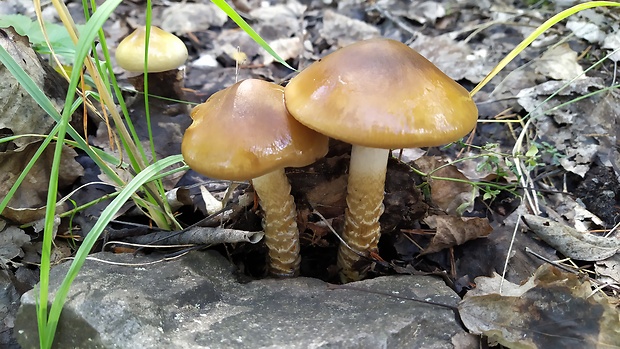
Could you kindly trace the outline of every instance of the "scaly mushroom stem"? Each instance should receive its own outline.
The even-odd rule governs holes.
[[[300,255],[299,234],[296,219],[296,210],[293,198],[290,194],[291,187],[283,169],[280,169],[253,179],[252,182],[255,190],[258,195],[265,216],[263,222],[265,241],[269,251],[269,271],[271,275],[281,277],[291,277],[299,275]]]
[[[383,200],[387,163],[389,155],[389,150],[354,145],[352,149],[347,188],[347,208],[345,216],[345,224],[343,239],[351,249],[341,243],[339,248],[338,263],[340,270],[341,281],[346,282],[359,280],[365,276],[366,270],[356,270],[353,265],[362,258],[354,250],[364,255],[376,250],[380,235],[379,219],[384,210]]]

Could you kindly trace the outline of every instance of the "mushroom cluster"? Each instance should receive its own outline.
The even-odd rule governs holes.
[[[443,145],[460,139],[474,128],[478,117],[477,109],[468,92],[423,57],[403,43],[387,39],[371,39],[350,45],[326,56],[301,72],[284,88],[272,83],[252,79],[243,81],[214,94],[204,103],[194,108],[191,114],[193,122],[183,137],[182,152],[188,165],[198,172],[214,178],[234,180],[251,180],[258,195],[264,212],[265,241],[269,249],[269,271],[274,276],[293,276],[299,273],[299,242],[295,206],[283,168],[307,166],[327,153],[328,136],[353,144],[349,169],[343,242],[337,252],[342,282],[358,280],[365,276],[368,268],[360,267],[377,248],[380,235],[379,219],[384,210],[383,201],[386,170],[390,149]]]

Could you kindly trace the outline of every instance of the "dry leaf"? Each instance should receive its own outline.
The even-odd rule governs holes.
[[[599,261],[595,263],[594,268],[597,275],[597,280],[607,284],[613,284],[620,285],[620,255],[617,254],[603,261]]]
[[[608,238],[582,232],[575,229],[549,219],[531,215],[524,215],[523,218],[530,229],[543,240],[565,256],[576,259],[586,261],[599,261],[610,257],[614,255],[620,247],[620,240],[616,238]]]
[[[197,3],[171,3],[163,12],[161,16],[162,20],[161,27],[163,30],[181,35],[193,32],[198,32],[205,31],[211,27],[222,27],[228,19],[227,15],[211,2],[205,4]]]
[[[615,33],[608,34],[604,41],[602,47],[611,51],[616,51],[609,57],[612,61],[616,62],[620,61],[620,47],[620,32],[616,31]]]
[[[477,195],[477,190],[471,184],[460,182],[445,180],[435,180],[430,178],[428,179],[431,189],[431,195],[433,203],[440,207],[445,212],[452,215],[459,215],[463,212],[473,207],[474,200]],[[415,161],[415,165],[419,167],[423,172],[428,173],[441,166],[445,165],[445,162],[436,157],[424,156]],[[433,172],[433,176],[458,179],[467,181],[469,179],[464,175],[453,165],[449,165]]]
[[[591,20],[582,18],[583,19],[578,19],[571,15],[571,19],[566,23],[566,27],[572,31],[575,36],[582,38],[592,43],[599,43],[603,41],[607,34],[599,28],[596,24],[591,22]]]
[[[208,215],[214,214],[222,210],[224,206],[222,202],[216,198],[211,193],[206,187],[201,185],[200,188],[201,196],[205,205],[206,210]]]
[[[51,165],[55,148],[48,146],[24,180],[9,202],[9,207],[1,214],[5,217],[20,224],[29,223],[44,215]],[[27,163],[38,149],[40,142],[35,142],[15,150],[0,153],[0,197],[4,197],[15,182]],[[83,167],[74,159],[78,154],[71,148],[64,146],[62,155],[58,183],[60,188],[70,185],[80,176],[84,173]]]
[[[304,5],[296,1],[288,1],[284,4],[278,4],[267,6],[259,6],[248,13],[256,21],[253,25],[254,28],[265,40],[269,41],[280,38],[288,38],[299,35],[300,23],[303,19],[305,13],[308,5]]]
[[[422,255],[437,252],[443,249],[463,244],[468,241],[489,235],[493,230],[486,218],[470,217],[442,216],[435,215],[425,218],[424,222],[432,228],[436,228],[436,233],[428,247],[419,254]]]
[[[542,265],[524,285],[520,286],[504,281],[504,287],[511,289],[510,295],[500,294],[496,291],[502,280],[497,273],[493,278],[481,277],[475,279],[477,284],[485,284],[484,291],[477,289],[467,294],[459,306],[461,319],[470,332],[487,335],[490,339],[510,348],[620,348],[620,314],[605,296],[598,294],[591,296],[591,285],[587,282],[582,282],[576,275],[563,272],[556,268],[548,265]]]
[[[12,259],[19,256],[23,256],[22,246],[30,242],[30,237],[22,230],[16,227],[10,226],[0,232],[0,268],[4,269],[8,269],[8,265]]]
[[[581,74],[584,72],[582,67],[578,62],[578,56],[577,52],[571,49],[568,43],[551,48],[546,51],[539,60],[535,61],[534,66],[536,72],[546,77],[549,77],[556,80],[570,80],[581,75],[580,79],[586,78]]]
[[[416,36],[416,40],[408,45],[434,64],[443,72],[451,78],[455,80],[459,80],[466,79],[474,83],[480,82],[492,68],[493,66],[488,56],[488,50],[474,50],[464,42],[455,40],[451,34],[435,35],[424,35],[420,32]]]
[[[300,38],[296,37],[290,38],[280,38],[269,42],[270,47],[282,57],[285,61],[298,56],[302,53],[303,49],[302,42]],[[263,58],[262,64],[267,65],[273,63],[276,59],[270,55],[265,55]]]
[[[335,12],[331,10],[325,10],[323,17],[323,27],[320,31],[322,37],[330,44],[334,44],[335,48],[343,47],[358,41],[378,37],[381,35],[377,27],[371,25],[365,22],[355,19],[350,18],[346,16]]]
[[[616,121],[620,112],[617,99],[613,94],[601,94],[584,100],[577,97],[589,94],[593,90],[604,88],[605,82],[598,77],[587,77],[575,81],[563,89],[564,81],[547,81],[536,86],[524,89],[517,93],[518,102],[527,112],[531,113],[537,134],[547,135],[545,139],[553,146],[550,154],[565,170],[584,177],[594,162],[601,161],[607,166],[611,165],[610,161],[617,152],[615,148],[616,136]],[[554,93],[558,93],[554,98],[547,98]]]
[[[332,180],[320,182],[306,192],[306,197],[311,207],[314,208],[327,218],[331,218],[343,214],[346,203],[346,198],[347,176],[343,175]]]
[[[0,63],[0,130],[9,129],[13,135],[30,134],[43,134],[48,132],[53,128],[55,121],[45,113],[16,80],[5,66]],[[44,64],[38,55],[31,48],[27,38],[21,37],[10,28],[1,30],[7,35],[0,35],[0,44],[14,59],[43,91],[47,91],[45,86],[47,78]],[[17,147],[21,147],[34,141],[34,137],[22,137],[12,141]],[[63,109],[54,98],[50,99],[58,111]]]

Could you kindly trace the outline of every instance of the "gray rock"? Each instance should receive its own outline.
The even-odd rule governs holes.
[[[452,348],[453,337],[465,333],[455,320],[455,313],[449,309],[389,296],[412,297],[454,306],[460,299],[438,279],[422,276],[384,277],[348,284],[355,287],[387,293],[379,294],[349,289],[329,290],[326,283],[316,279],[302,278],[281,280],[265,279],[242,284],[235,279],[233,267],[219,254],[212,252],[193,252],[179,259],[137,267],[112,265],[87,260],[74,283],[61,316],[55,344],[57,348]],[[16,323],[17,340],[25,348],[38,348],[34,295],[31,290],[23,296]],[[121,263],[149,263],[157,258],[101,253],[93,257]],[[52,269],[50,289],[55,291],[70,265],[64,264]]]
[[[14,281],[11,276],[9,271],[5,270],[0,270],[0,348],[10,349],[19,347],[15,340],[13,332],[14,323],[19,304],[19,296],[18,292],[14,286]]]

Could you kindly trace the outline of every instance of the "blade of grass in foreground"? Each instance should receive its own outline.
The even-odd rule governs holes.
[[[574,6],[557,14],[542,24],[531,34],[526,38],[495,66],[487,76],[470,92],[470,96],[474,96],[479,91],[508,64],[521,52],[535,40],[539,36],[545,32],[554,25],[563,20],[583,10],[596,7],[604,7],[608,6],[615,7],[620,7],[620,3],[608,1],[590,1]]]
[[[62,151],[72,109],[67,107],[63,111],[59,126],[56,145],[50,175],[46,205],[44,235],[42,245],[40,271],[39,294],[37,306],[37,317],[39,332],[40,347],[44,349],[51,348],[58,320],[48,314],[49,273],[51,268],[51,257],[52,241],[54,237],[57,194],[58,192],[58,178]],[[87,23],[84,28],[83,36],[79,39],[76,49],[75,61],[73,63],[73,67],[81,67],[90,50],[91,44],[103,24],[122,0],[109,0],[104,3]],[[75,91],[80,80],[81,69],[73,69],[64,105],[71,106],[75,99]]]
[[[87,235],[79,249],[62,283],[56,293],[49,315],[47,331],[45,334],[52,342],[56,330],[61,312],[72,283],[86,259],[91,250],[106,226],[114,217],[118,211],[133,194],[136,191],[143,185],[154,178],[161,171],[170,166],[183,161],[181,154],[167,157],[154,163],[146,168],[134,177],[102,213],[96,223]]]

